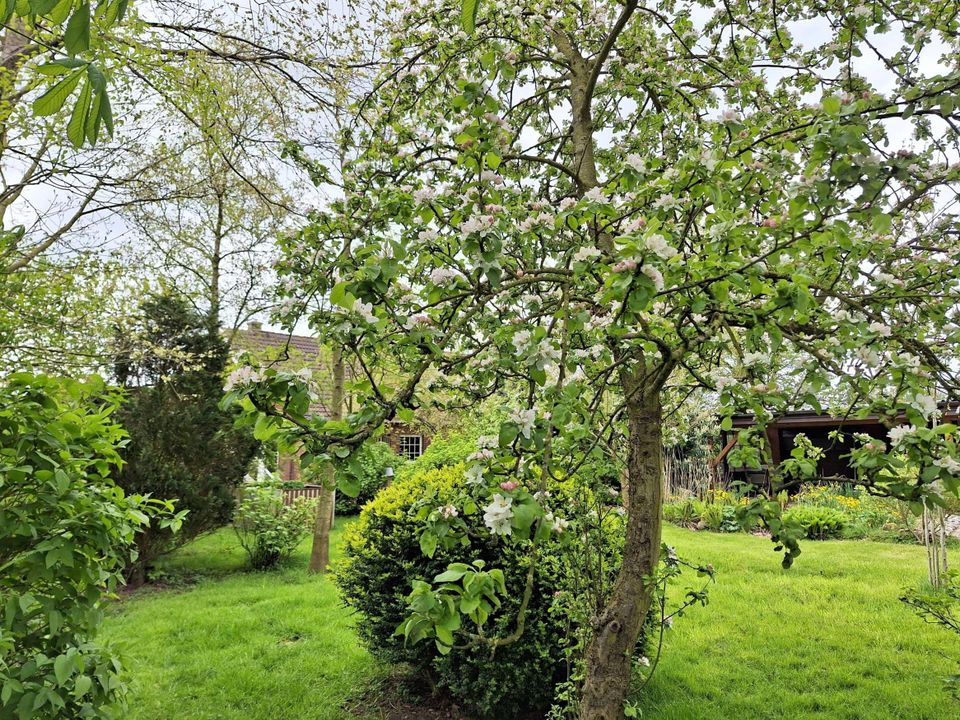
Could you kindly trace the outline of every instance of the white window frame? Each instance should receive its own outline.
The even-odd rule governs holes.
[[[423,454],[423,435],[404,434],[398,436],[398,450],[400,455],[409,460],[415,460]],[[409,447],[409,442],[415,440],[416,442],[416,449]],[[417,454],[411,454],[415,452]]]

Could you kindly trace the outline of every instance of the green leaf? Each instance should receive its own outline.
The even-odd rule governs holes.
[[[104,93],[96,93],[93,98],[87,117],[85,132],[86,138],[91,145],[95,144],[100,128],[101,119],[100,106],[102,100],[105,96]]]
[[[464,0],[462,7],[462,24],[463,28],[468,35],[472,35],[475,31],[476,23],[479,7],[479,0]]]
[[[108,135],[113,136],[114,126],[112,111],[108,95],[104,93],[101,100],[100,107],[100,116]]]
[[[438,537],[432,531],[425,531],[420,537],[419,543],[421,551],[427,557],[432,558],[436,550],[438,542]]]
[[[69,678],[73,671],[73,659],[65,655],[59,655],[54,661],[54,674],[59,684],[64,685]]]
[[[29,4],[32,12],[38,15],[45,15],[51,11],[61,0],[29,0]]]
[[[356,475],[349,473],[342,473],[338,478],[337,486],[344,494],[350,497],[357,497],[359,494],[361,489],[361,481]]]
[[[78,148],[83,145],[86,132],[87,118],[90,112],[91,92],[91,83],[85,82],[74,107],[70,120],[67,127],[67,136],[73,146]]]
[[[79,82],[83,73],[82,69],[78,69],[52,86],[42,95],[34,101],[32,108],[35,115],[40,116],[46,116],[53,115],[61,109]]]
[[[447,570],[435,576],[434,583],[449,582],[454,582],[461,579],[469,570],[468,566],[462,563],[454,563],[449,566]]]
[[[336,284],[332,289],[330,293],[330,300],[331,304],[348,309],[350,308],[354,299],[346,290],[348,283],[344,281]]]
[[[840,98],[835,96],[828,96],[823,99],[821,104],[825,113],[832,115],[836,115],[840,112],[842,105]]]
[[[68,17],[73,6],[73,0],[61,0],[50,13],[46,16],[51,24],[55,26],[61,25]]]
[[[86,675],[81,675],[76,680],[74,687],[74,698],[82,698],[92,687],[92,679]]]
[[[503,422],[500,427],[498,441],[500,447],[510,447],[519,434],[519,427],[513,423]]]
[[[84,3],[72,15],[67,25],[63,38],[64,46],[71,57],[90,49],[90,7],[88,3]]]

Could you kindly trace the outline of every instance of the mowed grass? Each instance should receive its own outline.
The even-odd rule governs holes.
[[[641,702],[645,716],[659,720],[719,719],[780,720],[948,720],[960,718],[960,706],[941,690],[941,678],[955,670],[960,654],[955,635],[922,622],[898,598],[905,586],[921,584],[926,578],[926,556],[922,547],[860,541],[803,542],[802,553],[790,570],[782,570],[769,540],[740,534],[726,535],[687,531],[668,525],[664,535],[682,557],[716,566],[718,582],[710,590],[710,605],[689,611],[667,634],[662,661]]]
[[[807,542],[793,570],[783,571],[769,541],[752,536],[696,533],[667,526],[664,536],[684,557],[714,564],[719,575],[708,608],[694,608],[669,631],[661,664],[641,701],[643,717],[661,720],[894,720],[952,720],[960,717],[960,706],[940,690],[940,678],[953,670],[960,651],[953,636],[916,618],[897,598],[904,586],[923,582],[926,561],[922,548],[860,541]],[[228,529],[191,544],[166,563],[171,573],[197,572],[203,579],[182,589],[141,592],[112,606],[105,634],[124,649],[133,683],[129,720],[348,720],[364,714],[356,706],[358,693],[386,671],[359,646],[351,627],[355,620],[340,603],[330,580],[306,574],[309,541],[304,543],[287,568],[275,573],[243,572],[244,558]]]
[[[146,589],[113,605],[109,613],[105,635],[122,649],[132,681],[129,720],[333,720],[345,717],[341,707],[346,699],[379,671],[374,661],[357,642],[348,610],[339,602],[336,589],[329,580],[306,572],[311,540],[305,541],[284,569],[274,572],[244,572],[245,557],[232,530],[223,530],[189,544],[163,565],[172,576],[185,572],[205,574],[196,584],[179,589],[153,591]],[[334,541],[343,533],[339,522]]]

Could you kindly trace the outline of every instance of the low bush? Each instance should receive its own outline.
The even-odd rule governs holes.
[[[251,567],[258,570],[275,567],[289,556],[310,532],[315,519],[316,502],[305,498],[297,498],[290,505],[285,505],[280,483],[274,479],[244,483],[241,489],[241,499],[234,516],[234,526],[241,545],[249,557]]]
[[[389,479],[385,473],[387,468],[393,468],[395,472],[407,461],[402,456],[398,455],[385,442],[375,441],[366,443],[355,453],[356,462],[352,467],[360,471],[355,475],[359,481],[359,492],[356,497],[351,497],[345,493],[339,491],[336,496],[336,515],[356,515],[364,505],[372,499],[380,489],[386,485]]]
[[[807,538],[818,540],[842,537],[849,521],[848,515],[842,511],[828,507],[812,505],[794,505],[783,514],[784,523],[798,523],[804,530]]]
[[[704,510],[704,503],[698,499],[694,498],[685,498],[685,499],[667,502],[663,506],[663,517],[665,521],[678,525],[682,527],[692,528],[697,526],[701,520]]]
[[[434,684],[449,691],[459,703],[478,717],[508,720],[550,707],[556,684],[566,679],[568,659],[578,633],[576,615],[569,610],[571,587],[578,581],[576,553],[563,549],[560,536],[540,542],[538,569],[522,636],[517,642],[497,648],[494,655],[488,646],[456,647],[444,655],[433,642],[407,643],[395,632],[408,615],[408,599],[413,581],[430,581],[451,563],[483,559],[487,568],[502,570],[507,591],[501,608],[487,621],[486,633],[488,637],[504,636],[513,631],[530,561],[529,547],[500,541],[488,533],[480,511],[464,507],[456,510],[469,526],[470,544],[447,546],[441,543],[432,559],[422,552],[420,540],[423,521],[417,519],[416,509],[423,500],[451,504],[465,486],[464,467],[460,465],[425,471],[403,478],[381,491],[362,511],[358,522],[348,531],[344,545],[344,558],[336,569],[336,580],[347,604],[359,612],[362,618],[356,630],[374,655],[390,663],[406,663],[429,675]],[[611,530],[603,535],[608,546],[603,566],[606,572],[616,572],[617,543],[622,543],[622,521],[611,512]],[[553,505],[572,512],[575,502],[570,485],[551,487]]]

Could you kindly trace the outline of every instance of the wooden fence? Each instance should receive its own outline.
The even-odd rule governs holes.
[[[285,505],[290,505],[297,498],[306,498],[311,500],[315,500],[319,499],[323,488],[319,485],[308,484],[301,488],[289,488],[283,490],[283,500]]]

